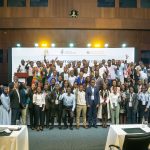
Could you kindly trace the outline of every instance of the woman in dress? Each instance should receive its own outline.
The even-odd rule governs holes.
[[[120,96],[121,96],[120,99],[121,97],[120,106],[120,116],[119,114],[120,118],[120,124],[126,124],[126,119],[127,115],[126,112],[127,114],[126,110],[126,106],[127,102],[126,103],[127,91],[126,93],[127,89],[126,91],[124,84],[121,85]]]
[[[110,91],[108,89],[106,84],[103,84],[102,91],[101,89],[99,93],[100,97],[100,105],[98,109],[98,111],[97,118],[102,119],[102,127],[106,128],[107,126],[107,122],[109,118],[110,120],[110,104],[109,97]]]
[[[11,116],[10,105],[10,101],[9,94],[8,96],[9,91],[8,87],[4,87],[4,89],[0,97],[1,102],[0,109],[0,125],[10,125],[11,123]]]

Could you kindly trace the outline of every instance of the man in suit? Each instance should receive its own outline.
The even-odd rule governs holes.
[[[20,84],[18,81],[18,77],[14,75],[13,80],[13,82],[10,82],[8,85],[10,92],[14,87],[14,83],[19,83]]]
[[[46,123],[46,128],[49,128],[50,116],[50,96],[49,85],[47,82],[44,86],[44,89],[43,94],[45,98],[45,109]]]
[[[80,75],[76,78],[75,82],[76,81],[78,85],[82,84],[82,86],[85,82],[85,78],[83,76],[83,72],[82,71],[78,74]]]
[[[134,88],[132,87],[130,87],[129,92],[128,94],[127,92],[126,101],[127,99],[126,103],[127,101],[126,107],[127,105],[127,120],[128,124],[133,124],[137,123],[136,117],[138,108],[138,102],[137,95],[138,94],[134,93]]]
[[[93,123],[93,125],[96,129],[97,127],[97,109],[99,106],[100,102],[99,91],[97,87],[95,85],[95,79],[91,79],[91,84],[86,90],[86,99],[87,105],[89,109],[88,112],[88,117],[89,127],[90,129]]]
[[[10,92],[10,104],[12,112],[11,120],[11,124],[14,125],[18,124],[20,119],[20,99],[19,88],[18,90],[19,85],[18,82],[16,82],[14,83],[14,87]]]

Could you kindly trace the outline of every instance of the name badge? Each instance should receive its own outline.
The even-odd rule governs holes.
[[[92,95],[91,98],[91,100],[94,100],[94,95]]]
[[[68,80],[68,74],[64,74],[64,80]]]
[[[119,70],[119,76],[123,75],[122,74],[121,70],[120,72]]]
[[[132,102],[129,102],[129,107],[132,107]]]
[[[115,108],[117,106],[116,103],[113,103],[113,107]]]
[[[37,75],[40,76],[40,72],[39,71]]]
[[[58,105],[59,104],[59,100],[55,100],[55,104]]]
[[[144,101],[142,101],[142,105],[146,105],[146,102]]]

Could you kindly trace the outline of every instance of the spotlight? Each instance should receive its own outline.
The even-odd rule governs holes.
[[[108,48],[109,44],[107,43],[103,46],[106,48]]]
[[[42,43],[42,47],[47,47],[47,43]]]
[[[17,47],[21,47],[21,44],[19,43],[16,44]]]
[[[124,43],[123,43],[122,46],[122,48],[124,48],[128,45]]]
[[[37,43],[35,43],[34,46],[37,47],[40,45]]]
[[[98,48],[102,45],[99,44],[95,44],[95,48]]]
[[[54,48],[56,45],[55,43],[52,43],[51,46],[52,47]]]
[[[91,43],[88,43],[87,46],[88,47],[90,48],[91,47]]]
[[[74,45],[75,44],[71,43],[70,42],[69,47],[74,47]]]

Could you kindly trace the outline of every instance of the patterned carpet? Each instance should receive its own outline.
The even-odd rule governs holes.
[[[29,131],[29,142],[30,150],[104,150],[107,136],[108,131],[108,127],[107,129],[99,127],[97,129],[93,128],[89,129],[84,129],[81,127],[78,131],[75,127],[73,131],[69,129],[64,130],[60,130],[56,128],[52,130],[46,129],[45,128],[43,132],[32,131],[30,128]]]

